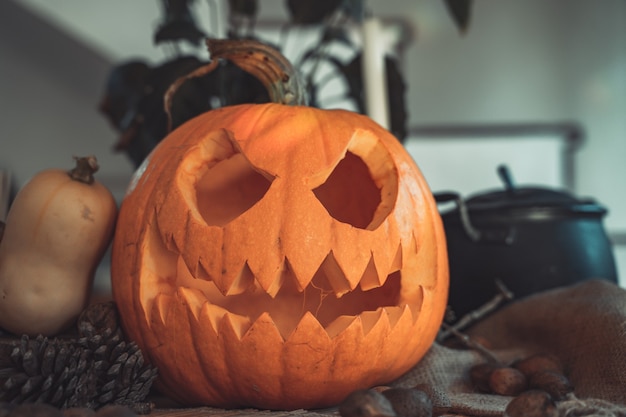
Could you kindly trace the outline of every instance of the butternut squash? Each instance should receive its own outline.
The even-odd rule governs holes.
[[[88,302],[91,294],[95,272],[112,238],[117,212],[117,205],[110,191],[92,177],[99,167],[95,157],[76,158],[76,167],[69,172],[59,169],[47,169],[36,174],[18,193],[9,210],[3,236],[0,242],[0,326],[13,333],[20,334],[53,336],[60,333],[73,324]]]

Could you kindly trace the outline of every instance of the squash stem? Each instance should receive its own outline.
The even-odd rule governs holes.
[[[84,157],[73,157],[76,162],[76,166],[67,173],[73,180],[85,183],[86,184],[92,184],[94,181],[94,174],[98,171],[99,167],[96,157],[92,155]]]

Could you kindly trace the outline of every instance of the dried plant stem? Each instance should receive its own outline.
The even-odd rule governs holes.
[[[439,333],[438,338],[440,342],[444,340],[456,331],[460,331],[466,328],[480,320],[498,308],[503,302],[512,300],[514,297],[513,293],[499,280],[495,280],[495,284],[499,292],[490,300],[482,306],[465,315],[452,326],[446,324],[444,329]]]
[[[76,162],[76,167],[68,171],[68,175],[74,180],[87,184],[93,184],[95,180],[93,175],[98,171],[99,167],[96,157],[91,155],[84,157],[73,157]]]
[[[467,335],[459,331],[453,327],[443,322],[442,326],[461,341],[463,344],[469,348],[477,351],[481,354],[491,363],[497,363],[499,362],[496,356],[488,349],[478,342],[472,339]]]

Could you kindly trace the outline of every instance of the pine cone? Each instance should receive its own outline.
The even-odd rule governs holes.
[[[145,363],[141,351],[135,343],[125,341],[117,319],[117,309],[113,302],[90,305],[78,319],[78,338],[57,338],[51,339],[41,336],[31,338],[25,335],[19,340],[1,346],[0,355],[0,401],[16,404],[36,402],[49,404],[59,408],[84,407],[96,409],[108,404],[119,404],[133,407],[144,401],[157,374],[157,368]]]

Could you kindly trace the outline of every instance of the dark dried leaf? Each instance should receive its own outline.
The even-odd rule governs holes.
[[[343,0],[340,6],[341,11],[347,16],[354,20],[354,21],[361,22],[365,15],[365,6],[363,0]]]
[[[156,30],[154,37],[155,44],[171,41],[186,41],[195,45],[199,44],[207,35],[196,25],[194,17],[190,7],[191,0],[162,0],[164,8],[165,14],[163,21]]]
[[[256,0],[229,0],[228,3],[230,12],[250,18],[256,17],[258,10],[258,5]]]
[[[295,24],[316,24],[320,23],[337,9],[342,2],[342,0],[286,0],[286,6],[289,13],[291,22]]]
[[[405,97],[406,84],[395,60],[387,55],[386,62],[388,102],[390,119],[390,131],[399,141],[403,142],[407,135],[406,125],[407,115],[405,104]],[[348,95],[356,104],[359,112],[365,114],[366,112],[363,94],[364,88],[363,78],[361,68],[361,60],[362,54],[358,53],[353,60],[346,65],[341,64],[339,69],[344,78],[349,90]]]
[[[472,0],[443,0],[446,6],[449,13],[458,29],[461,33],[465,33],[469,27],[471,15]]]
[[[322,35],[321,43],[329,43],[333,41],[336,41],[340,43],[351,47],[353,45],[350,39],[350,37],[345,27],[327,26],[324,31]]]

